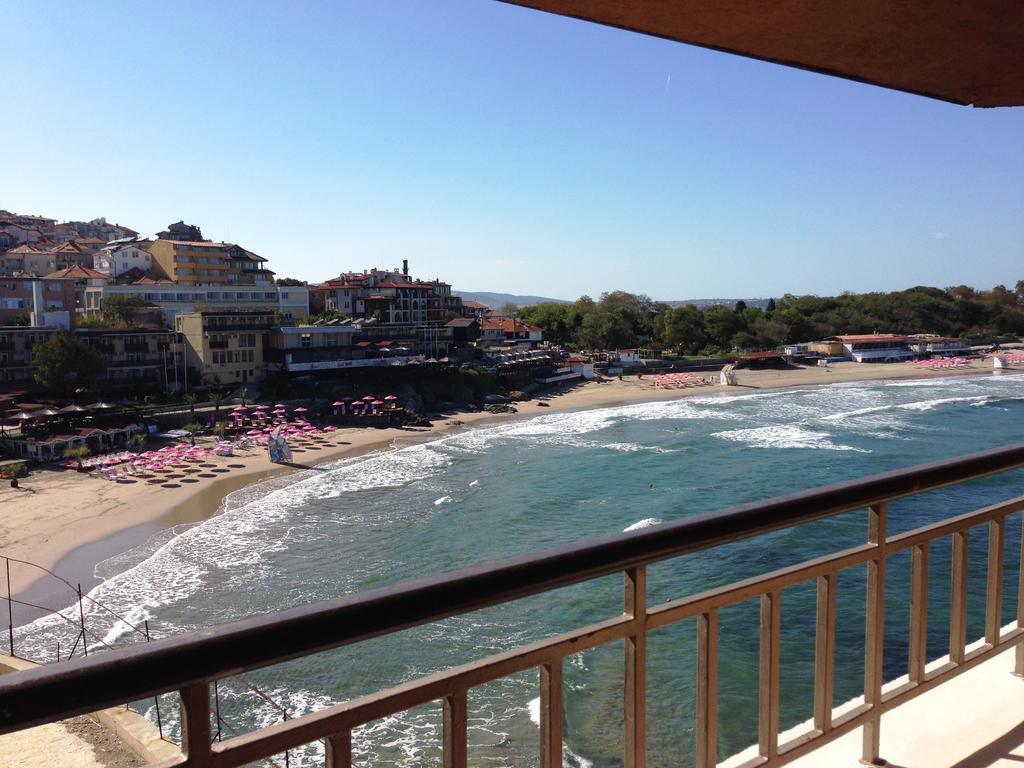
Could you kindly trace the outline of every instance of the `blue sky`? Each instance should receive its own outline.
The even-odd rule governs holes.
[[[6,38],[0,50],[7,108],[0,132],[8,150],[0,170],[0,207],[66,219],[105,216],[149,234],[178,219],[199,224],[210,239],[235,241],[267,257],[280,275],[319,281],[345,270],[410,261],[414,275],[447,279],[458,288],[569,297],[623,288],[664,299],[897,289],[917,284],[988,286],[1024,278],[1024,109],[977,110],[703,50],[485,0],[367,2],[20,3],[4,0]]]

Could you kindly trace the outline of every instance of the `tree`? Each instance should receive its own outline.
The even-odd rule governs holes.
[[[107,324],[117,326],[128,326],[134,323],[137,310],[144,306],[146,302],[140,295],[119,295],[115,294],[102,299],[101,310],[104,320]]]
[[[210,400],[214,405],[214,412],[213,419],[215,423],[219,418],[219,409],[222,402],[226,396],[222,393],[212,393],[210,396]]]
[[[766,306],[766,315],[774,312],[776,308],[776,303],[773,297],[769,299]]]
[[[704,325],[705,331],[711,342],[720,349],[729,349],[734,335],[743,329],[740,319],[735,311],[723,305],[714,305],[707,308],[704,313]]]
[[[682,354],[695,354],[707,344],[707,336],[704,329],[704,319],[700,310],[695,305],[690,304],[672,309],[664,315],[663,336],[664,341],[667,345],[678,348]]]
[[[741,299],[736,302],[734,309],[736,313],[741,313],[747,309],[747,305],[745,301]]]
[[[82,459],[90,454],[90,448],[83,446],[80,447],[68,448],[63,452],[63,457],[70,459],[75,459],[77,463],[77,469],[82,470]]]
[[[195,419],[195,405],[198,400],[198,396],[194,393],[185,393],[184,398],[185,402],[189,405],[190,415],[193,420]]]
[[[276,281],[276,285],[281,286],[290,286],[297,287],[306,285],[307,282],[292,278],[278,278]]]
[[[105,371],[106,363],[102,355],[70,332],[62,331],[55,334],[47,341],[37,344],[33,349],[36,368],[34,376],[36,383],[53,393],[66,395],[71,394],[77,389],[92,389]]]

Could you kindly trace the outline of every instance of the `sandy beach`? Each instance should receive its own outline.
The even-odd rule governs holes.
[[[364,452],[391,447],[398,440],[433,440],[447,430],[464,429],[559,411],[581,410],[655,400],[720,393],[739,394],[757,390],[870,380],[991,374],[991,364],[987,359],[960,369],[930,370],[908,363],[877,365],[842,363],[828,367],[738,372],[738,386],[728,387],[717,385],[675,390],[656,388],[649,377],[584,383],[542,395],[538,400],[516,404],[518,414],[452,413],[432,417],[434,427],[418,429],[345,428],[332,433],[322,443],[295,454],[295,466],[272,465],[264,450],[252,450],[234,457],[216,459],[231,470],[219,477],[167,489],[144,482],[113,482],[72,471],[35,471],[15,490],[5,486],[0,491],[0,555],[27,561],[52,570],[71,581],[89,582],[96,563],[145,542],[153,534],[174,526],[201,521],[216,513],[226,495],[250,483]],[[23,594],[42,575],[39,570],[12,562],[10,577],[12,593]]]

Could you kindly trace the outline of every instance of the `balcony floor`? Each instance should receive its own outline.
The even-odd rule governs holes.
[[[1024,679],[1012,675],[1015,651],[1011,648],[950,681],[896,708],[883,716],[881,726],[881,754],[891,768],[1024,768]],[[857,730],[788,765],[797,768],[833,768],[859,765],[862,729]],[[754,755],[752,749],[725,761],[722,766],[734,765]],[[781,736],[780,741],[807,729],[805,725]]]

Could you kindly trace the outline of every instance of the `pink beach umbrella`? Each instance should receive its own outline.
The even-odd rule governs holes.
[[[345,402],[341,401],[335,401],[332,403],[332,407],[336,407],[343,406]]]
[[[294,411],[296,413],[303,413],[308,411],[309,410],[304,407],[299,407],[295,408]]]

